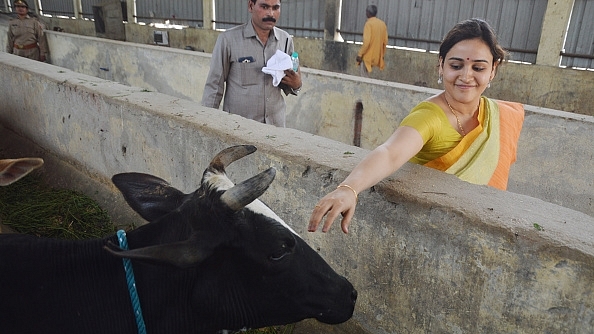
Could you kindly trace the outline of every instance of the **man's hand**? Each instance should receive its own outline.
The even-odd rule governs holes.
[[[285,75],[281,81],[281,83],[282,83],[295,90],[301,88],[302,84],[300,73],[300,69],[296,72],[291,69],[289,69],[284,71]]]

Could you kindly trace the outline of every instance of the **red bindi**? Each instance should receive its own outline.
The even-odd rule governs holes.
[[[468,57],[467,60],[470,60]]]

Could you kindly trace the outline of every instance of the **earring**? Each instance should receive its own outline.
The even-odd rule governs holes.
[[[438,79],[437,82],[438,84],[442,84],[443,83],[443,79],[441,74],[440,74]]]
[[[488,88],[492,87],[491,86],[491,81],[490,80],[488,84],[487,87]]]

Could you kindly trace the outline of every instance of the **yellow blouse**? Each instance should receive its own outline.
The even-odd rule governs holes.
[[[444,111],[436,104],[432,102],[425,101],[420,103],[412,109],[408,116],[405,117],[399,126],[408,126],[417,130],[421,135],[423,139],[424,145],[420,151],[414,157],[410,159],[410,162],[423,165],[440,157],[449,152],[459,144],[463,137],[451,125]],[[482,100],[479,109],[479,126],[465,136],[472,142],[474,138],[482,129],[482,125],[484,118],[484,110]]]

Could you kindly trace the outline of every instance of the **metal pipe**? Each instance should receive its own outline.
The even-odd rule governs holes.
[[[356,101],[355,110],[355,117],[354,134],[353,145],[359,147],[360,147],[361,143],[361,137],[362,121],[363,105],[361,100]]]

